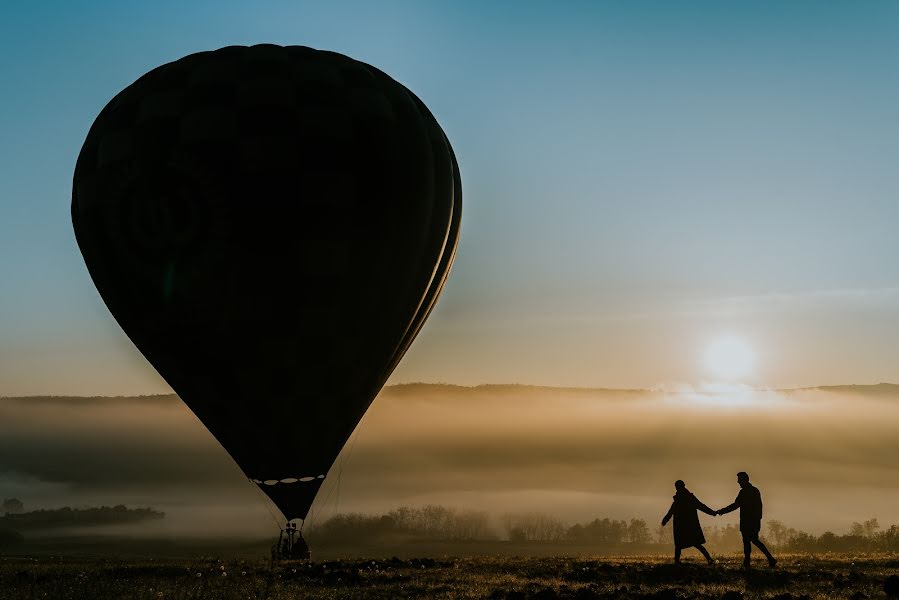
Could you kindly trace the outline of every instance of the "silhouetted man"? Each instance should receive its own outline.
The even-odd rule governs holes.
[[[777,561],[768,550],[758,537],[761,529],[762,507],[762,502],[759,490],[750,483],[748,474],[740,471],[737,475],[737,481],[741,489],[734,503],[717,511],[720,516],[740,508],[740,530],[742,535],[744,550],[744,567],[750,568],[751,544],[755,544],[767,558],[770,566],[774,567]]]

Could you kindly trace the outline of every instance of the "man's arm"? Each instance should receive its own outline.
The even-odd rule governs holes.
[[[723,515],[734,511],[740,506],[738,502],[734,502],[734,503],[717,511],[717,515]]]
[[[717,515],[723,515],[732,512],[741,506],[742,502],[743,493],[742,489],[732,504],[717,511]]]

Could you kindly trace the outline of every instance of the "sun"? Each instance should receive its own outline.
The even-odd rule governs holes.
[[[755,363],[755,354],[751,345],[742,338],[735,335],[724,335],[712,340],[706,349],[704,356],[704,366],[710,374],[718,378],[728,380],[736,380],[744,378],[752,374]]]

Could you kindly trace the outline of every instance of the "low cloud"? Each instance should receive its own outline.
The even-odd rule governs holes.
[[[778,391],[713,389],[668,391],[588,390],[518,386],[459,386],[406,385],[385,388],[363,421],[354,444],[331,471],[314,509],[321,517],[335,510],[379,511],[399,505],[432,502],[502,512],[511,508],[548,511],[571,521],[596,516],[653,518],[667,508],[673,480],[681,478],[710,505],[729,503],[737,491],[734,473],[748,470],[765,494],[767,515],[813,530],[846,527],[850,521],[877,515],[884,523],[899,521],[899,439],[894,432],[899,416],[899,389],[895,386],[857,386]],[[234,463],[188,409],[174,396],[129,398],[0,398],[0,496],[19,496],[33,507],[142,500],[184,517],[183,523],[199,523],[202,515],[245,514],[250,525],[266,517],[264,503]]]

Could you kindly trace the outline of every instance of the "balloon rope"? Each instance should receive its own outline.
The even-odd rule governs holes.
[[[367,415],[367,411],[360,420],[359,424],[357,427],[349,448],[345,456],[341,457],[340,469],[338,475],[337,488],[337,498],[339,502],[339,488],[344,464],[349,458],[352,453],[360,434]]]
[[[364,423],[367,416],[367,411],[361,419],[357,426],[346,453],[341,453],[341,458],[338,470],[338,476],[335,483],[331,485],[327,494],[321,504],[322,509],[310,518],[310,526],[314,527],[317,519],[323,512],[335,488],[338,490],[338,500],[339,498],[339,486],[344,463],[351,455],[362,429]],[[336,514],[338,508],[335,502],[335,508],[334,513]],[[310,507],[310,514],[312,511],[312,507]]]
[[[329,499],[334,490],[334,484],[332,483],[323,501],[319,503],[322,507],[318,514],[313,511],[314,505],[310,507],[310,514],[309,518],[310,524],[314,532],[314,527],[319,517],[320,513],[324,512],[324,507],[326,506]]]
[[[274,522],[279,531],[282,529],[281,524],[281,520],[278,519],[276,514],[272,510],[273,501],[260,489],[259,485],[251,480],[250,481],[251,484],[262,497],[263,499],[263,503]]]
[[[336,489],[334,510],[335,514],[339,514],[339,508],[340,486],[342,478],[342,473],[345,460],[345,455],[342,454],[338,471],[337,479],[336,484]]]

